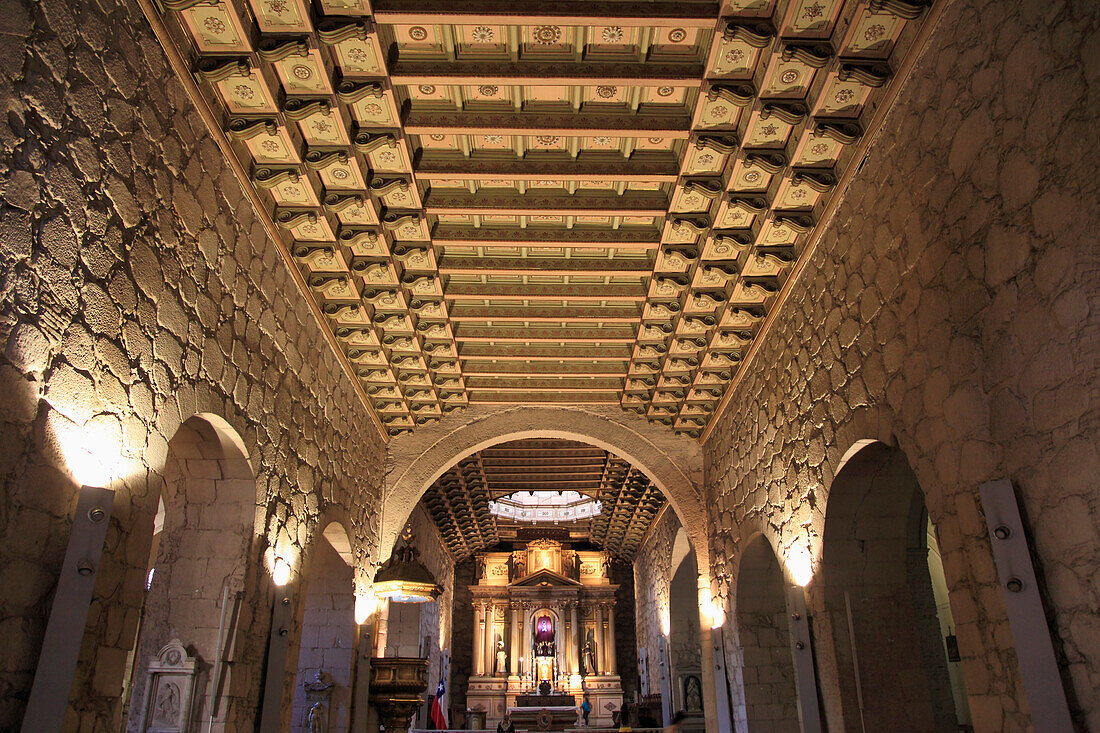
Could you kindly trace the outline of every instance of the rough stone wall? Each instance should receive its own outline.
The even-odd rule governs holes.
[[[1070,700],[1079,724],[1100,728],[1100,670],[1094,608],[1100,606],[1100,507],[1095,490],[1100,440],[1100,252],[1094,241],[1100,223],[1096,110],[1100,109],[1100,42],[1096,3],[958,1],[949,6],[860,172],[848,188],[802,278],[705,446],[707,501],[712,513],[714,569],[722,576],[717,589],[727,596],[741,544],[763,530],[782,561],[807,549],[818,558],[829,486],[844,452],[858,439],[875,438],[901,447],[912,465],[939,533],[976,730],[1025,730],[1030,723],[977,493],[980,482],[1008,476],[1015,483],[1041,569]],[[819,599],[811,582],[810,603]]]
[[[648,689],[651,695],[660,693],[660,680],[658,639],[662,633],[662,613],[667,613],[669,606],[669,591],[672,575],[671,563],[673,542],[680,527],[680,523],[674,511],[665,510],[652,526],[642,544],[634,561],[635,587],[635,602],[637,625],[637,649],[646,649],[648,661],[646,672],[648,676]]]
[[[77,494],[63,457],[65,437],[98,436],[121,445],[124,464],[78,674],[67,729],[117,728],[122,671],[137,622],[159,482],[169,440],[183,421],[197,412],[216,413],[230,423],[247,446],[261,497],[257,523],[294,561],[309,540],[313,519],[326,504],[342,504],[358,534],[353,540],[360,558],[371,553],[384,447],[238,186],[169,69],[139,10],[131,2],[46,0],[8,3],[0,15],[0,201],[0,439],[6,447],[0,462],[4,501],[0,506],[0,629],[6,641],[0,657],[0,728],[16,728],[27,696]],[[266,610],[255,607],[244,616],[265,634]]]

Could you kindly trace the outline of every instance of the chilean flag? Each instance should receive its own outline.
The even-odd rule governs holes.
[[[442,699],[445,693],[445,685],[442,676],[430,710],[430,719],[433,729],[438,730],[443,730],[447,729],[447,722],[442,707]]]

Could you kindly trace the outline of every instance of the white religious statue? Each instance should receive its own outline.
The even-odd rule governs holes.
[[[507,666],[507,657],[503,640],[498,637],[496,643],[496,675],[502,675],[506,674]]]
[[[309,733],[323,733],[324,729],[324,706],[322,702],[318,701],[312,704],[308,710],[307,721]]]

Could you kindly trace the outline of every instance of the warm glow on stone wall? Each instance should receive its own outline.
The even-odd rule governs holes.
[[[376,612],[378,605],[378,600],[372,590],[356,592],[355,599],[354,613],[356,624],[361,625],[367,622]]]
[[[704,619],[711,629],[721,628],[725,622],[725,610],[720,600],[714,599],[708,589],[700,589],[699,594],[699,599],[701,611]]]
[[[799,585],[805,587],[813,578],[813,556],[807,548],[805,539],[797,539],[787,549],[784,562],[794,581]]]
[[[295,545],[285,534],[285,529],[267,552],[268,567],[274,584],[278,586],[283,586],[290,582],[294,569],[297,554]]]
[[[50,412],[49,424],[59,445],[68,469],[76,481],[82,485],[105,487],[112,481],[121,477],[123,467],[121,426],[117,418],[111,415],[103,415],[88,421],[83,425],[78,425],[57,412]]]

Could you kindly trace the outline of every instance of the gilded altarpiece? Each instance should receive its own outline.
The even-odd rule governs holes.
[[[575,550],[554,540],[535,540],[511,552],[489,552],[478,555],[477,583],[470,587],[475,612],[474,647],[466,704],[472,710],[484,710],[490,728],[510,709],[520,712],[533,706],[563,710],[579,707],[586,693],[592,706],[591,724],[611,724],[612,714],[622,706],[622,688],[615,664],[614,614],[617,587],[608,581],[606,553],[594,550]]]

